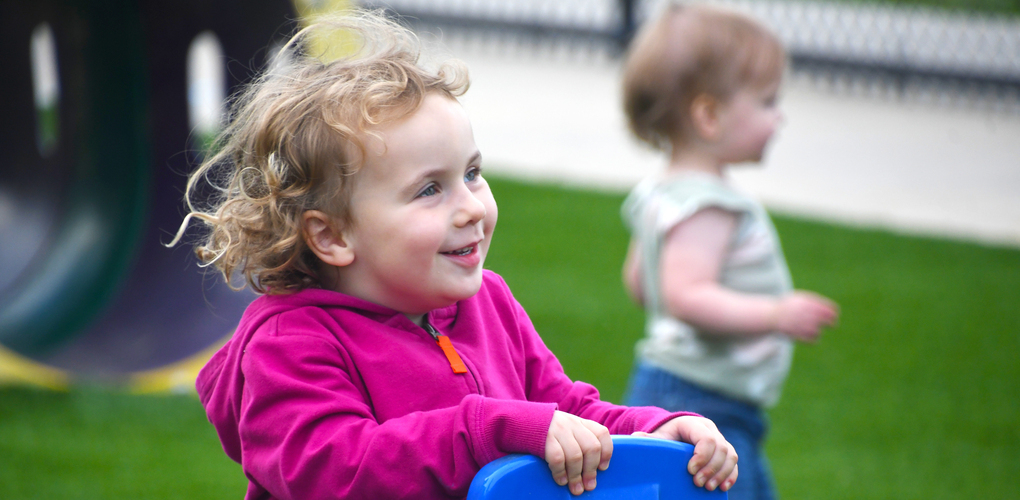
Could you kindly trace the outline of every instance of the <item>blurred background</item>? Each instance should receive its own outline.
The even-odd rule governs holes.
[[[1020,241],[1020,89],[1020,20],[1013,15],[1020,4],[952,5],[955,10],[939,9],[945,2],[894,4],[874,2],[728,1],[713,2],[754,15],[778,33],[791,52],[793,67],[782,97],[787,121],[763,167],[753,166],[738,173],[738,182],[779,210],[829,220],[1017,245]],[[624,190],[663,165],[663,158],[641,147],[627,135],[619,98],[620,56],[634,28],[665,6],[666,1],[578,0],[551,3],[539,1],[487,2],[394,0],[369,5],[390,6],[439,38],[471,68],[473,88],[465,97],[487,158],[509,174],[615,190]]]
[[[165,249],[186,212],[181,200],[186,176],[221,126],[227,98],[257,72],[303,16],[357,6],[386,9],[415,28],[436,54],[463,59],[470,69],[472,88],[461,100],[468,110],[502,214],[488,266],[504,276],[572,377],[594,383],[611,401],[620,401],[644,315],[625,296],[618,278],[628,238],[618,215],[623,196],[639,179],[664,167],[664,158],[629,138],[619,101],[620,60],[634,31],[666,4],[659,0],[395,0],[391,2],[191,0],[168,1],[0,1],[0,45],[9,69],[0,84],[2,164],[0,183],[0,498],[217,498],[242,495],[245,479],[223,453],[192,392],[194,375],[214,349],[228,337],[252,294],[234,292],[198,269],[187,245]],[[773,213],[798,287],[817,290],[842,304],[842,322],[816,346],[800,348],[783,402],[771,412],[774,427],[769,449],[781,493],[788,498],[954,498],[962,495],[1017,498],[1008,479],[1020,473],[1020,313],[1020,45],[1020,2],[1014,0],[713,1],[751,14],[780,34],[793,60],[781,99],[786,121],[762,164],[735,170],[735,182],[761,198]]]

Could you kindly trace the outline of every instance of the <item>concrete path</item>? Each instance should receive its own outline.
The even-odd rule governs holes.
[[[805,81],[792,81],[785,89],[782,104],[787,119],[762,165],[736,168],[734,181],[759,197],[774,211],[838,222],[1016,246],[1020,246],[1020,113],[914,103],[890,97],[866,97],[822,89]],[[663,167],[663,158],[629,138],[619,104],[619,65],[612,59],[580,60],[575,56],[506,54],[504,49],[448,42],[448,50],[469,64],[473,85],[462,100],[472,117],[476,138],[489,171],[518,177],[618,191],[626,191],[641,178]]]

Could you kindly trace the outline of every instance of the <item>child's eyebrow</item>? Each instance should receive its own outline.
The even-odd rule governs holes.
[[[444,174],[448,173],[448,169],[441,167],[436,167],[425,171],[416,176],[408,182],[406,190],[410,194],[415,194],[418,187],[427,180],[438,177]],[[478,162],[481,160],[481,152],[476,150],[465,163],[465,166],[469,166]]]
[[[432,168],[417,175],[408,181],[401,190],[405,195],[413,197],[418,194],[418,191],[422,185],[424,183],[428,180],[434,178],[446,170],[442,168]]]

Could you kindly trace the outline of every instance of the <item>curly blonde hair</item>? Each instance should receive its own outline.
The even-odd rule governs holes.
[[[322,18],[296,33],[280,51],[271,67],[235,96],[227,126],[217,138],[206,160],[189,177],[184,198],[189,211],[170,247],[180,241],[192,218],[202,221],[206,230],[194,249],[203,266],[215,266],[234,290],[248,286],[259,293],[282,294],[322,285],[320,263],[304,241],[301,215],[308,210],[322,210],[342,226],[352,222],[349,210],[351,176],[357,171],[365,149],[362,138],[376,127],[412,114],[431,91],[451,96],[463,95],[469,85],[466,71],[458,61],[450,61],[430,70],[421,59],[422,44],[411,31],[377,12],[356,11],[338,17]],[[322,42],[342,43],[348,56],[325,63],[319,56]],[[231,278],[240,274],[246,282],[237,286]]]
[[[743,87],[760,88],[780,80],[786,66],[786,53],[779,39],[762,25],[745,15],[711,6],[671,4],[658,19],[642,28],[630,48],[624,66],[623,89],[623,105],[630,129],[639,139],[660,150],[668,151],[690,139],[692,126],[689,109],[698,95],[706,94],[724,102]]]

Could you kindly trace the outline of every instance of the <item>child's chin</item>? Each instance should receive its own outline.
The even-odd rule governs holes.
[[[477,294],[481,287],[482,279],[482,275],[480,271],[469,280],[464,283],[455,290],[451,290],[451,297],[454,302],[471,298],[472,297]]]

